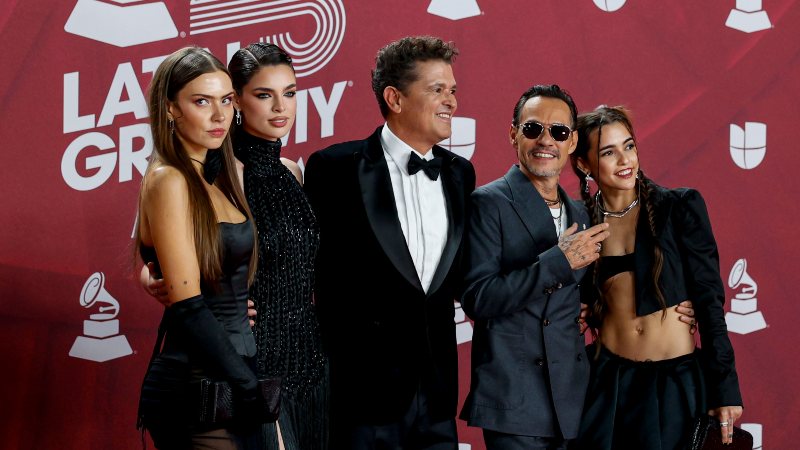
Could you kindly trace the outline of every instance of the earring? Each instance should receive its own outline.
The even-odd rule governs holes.
[[[594,180],[590,174],[589,172],[585,173],[585,179],[584,177],[585,184],[584,191],[587,193],[589,193],[590,188],[589,187],[589,182]]]
[[[242,123],[242,118],[241,111],[238,109],[236,109],[235,112],[235,121],[236,125],[241,125]]]
[[[170,129],[170,133],[173,134],[174,134],[174,120],[170,119],[168,119],[168,124]]]

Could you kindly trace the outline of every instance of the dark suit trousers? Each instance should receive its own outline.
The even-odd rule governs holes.
[[[455,419],[433,422],[428,413],[427,400],[425,394],[420,389],[401,421],[379,426],[356,424],[351,424],[349,428],[350,441],[349,446],[341,446],[334,442],[332,448],[358,450],[457,450],[458,444]]]
[[[566,450],[569,441],[559,437],[549,437],[527,436],[507,434],[485,429],[483,432],[487,450]]]

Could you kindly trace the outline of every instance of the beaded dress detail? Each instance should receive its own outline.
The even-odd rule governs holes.
[[[255,221],[258,234],[259,258],[255,280],[249,291],[257,312],[254,330],[257,349],[257,368],[259,376],[282,376],[282,406],[281,431],[287,448],[312,449],[324,448],[327,437],[328,378],[327,373],[327,359],[322,350],[319,326],[312,298],[315,260],[319,245],[319,227],[301,186],[290,170],[280,161],[281,141],[268,141],[239,130],[234,141],[236,157],[244,164],[244,191]]]

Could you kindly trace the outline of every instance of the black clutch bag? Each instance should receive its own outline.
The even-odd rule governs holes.
[[[226,381],[215,381],[206,378],[199,381],[199,412],[198,421],[200,426],[204,428],[210,428],[226,426],[232,423],[234,419],[239,419],[237,412],[237,404],[230,386]],[[258,423],[275,422],[279,416],[280,408],[280,393],[281,379],[276,377],[258,380],[259,391],[261,396],[259,408],[254,411],[248,407],[247,417],[242,417],[243,421],[251,423]]]
[[[750,433],[735,426],[733,428],[733,438],[731,444],[723,444],[719,421],[715,417],[704,415],[694,420],[689,443],[687,450],[752,450],[753,446],[753,438]]]

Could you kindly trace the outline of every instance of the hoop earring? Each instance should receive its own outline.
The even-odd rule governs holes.
[[[242,118],[241,111],[238,109],[236,109],[235,112],[235,121],[236,125],[241,125],[242,123]]]
[[[585,173],[585,177],[584,179],[585,183],[584,192],[589,193],[590,188],[589,187],[589,182],[594,180],[590,174],[589,172]]]
[[[174,135],[174,131],[175,129],[174,124],[174,120],[170,119],[168,119],[168,123],[170,130],[170,134],[173,135]]]

